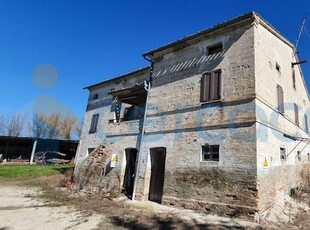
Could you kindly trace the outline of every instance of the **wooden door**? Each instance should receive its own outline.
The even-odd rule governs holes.
[[[124,187],[124,193],[130,198],[132,198],[135,175],[136,165],[137,150],[133,148],[129,149],[127,149],[125,150],[126,158],[126,167],[125,171],[123,187]]]
[[[149,193],[149,200],[154,202],[161,203],[163,193],[164,180],[165,172],[166,148],[154,148],[150,149],[151,165],[151,175]]]

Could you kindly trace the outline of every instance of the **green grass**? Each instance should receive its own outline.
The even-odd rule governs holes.
[[[59,174],[64,170],[62,169],[74,168],[74,165],[68,164],[64,165],[0,165],[0,178],[12,178],[17,179],[28,178],[44,176],[49,176]]]

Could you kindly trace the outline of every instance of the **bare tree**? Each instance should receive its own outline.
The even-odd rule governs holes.
[[[75,128],[75,123],[76,125],[78,119],[77,118],[76,116],[70,115],[69,114],[62,118],[62,120],[60,130],[62,137],[62,138],[67,139],[71,139],[72,133],[76,127]]]
[[[21,136],[22,133],[25,127],[26,121],[26,115],[18,114],[13,114],[12,116],[8,118],[7,124],[5,128],[6,128],[6,133],[8,136],[12,136],[17,137]]]
[[[75,132],[77,120],[78,120],[76,116],[70,114],[64,115],[58,112],[55,112],[51,114],[46,114],[41,112],[37,112],[33,118],[32,123],[32,130],[33,136],[39,138],[62,139],[70,139],[72,138],[72,134]]]
[[[40,138],[47,138],[48,134],[48,125],[46,121],[46,115],[40,112],[38,112],[33,116],[32,121],[32,122],[30,125],[31,133],[33,137]]]

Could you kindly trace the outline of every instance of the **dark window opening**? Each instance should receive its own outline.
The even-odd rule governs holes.
[[[202,146],[202,161],[219,161],[219,145],[212,145],[204,144],[206,145]]]
[[[280,148],[280,160],[285,161],[286,159],[286,149],[284,148]]]
[[[218,44],[208,47],[208,55],[210,55],[220,53],[223,51],[222,43]]]
[[[95,133],[97,131],[97,127],[99,116],[99,114],[94,114],[92,117],[90,128],[89,133]]]
[[[221,85],[221,73],[220,69],[215,71],[203,74],[201,80],[201,89],[200,102],[206,102],[210,101],[219,100],[221,97],[221,89],[220,91]]]
[[[295,117],[295,121],[296,125],[299,125],[299,111],[298,106],[295,102],[294,105],[294,109]]]
[[[116,121],[118,122],[123,121],[136,120],[144,117],[145,107],[147,92],[144,87],[144,83],[143,85],[138,85],[124,89],[117,90],[115,89],[109,94],[113,95],[117,100],[117,105],[119,106],[114,106],[114,110],[116,114]],[[114,122],[111,119],[110,123]],[[124,107],[123,109],[121,108]]]
[[[95,149],[96,148],[88,148],[88,155],[90,155]]]
[[[99,99],[98,98],[99,96],[97,92],[96,94],[93,95],[93,100]]]
[[[309,162],[310,160],[310,153],[307,153],[307,156]]]
[[[278,106],[278,111],[283,114],[284,112],[284,103],[283,90],[281,86],[279,84],[277,87]]]

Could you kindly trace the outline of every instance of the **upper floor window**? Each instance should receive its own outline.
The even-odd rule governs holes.
[[[216,71],[205,73],[202,75],[201,82],[201,89],[200,102],[206,102],[210,101],[219,100],[221,97],[221,89],[220,91],[221,85],[221,72],[220,70],[216,70]]]
[[[284,101],[283,92],[283,88],[279,85],[277,85],[277,90],[278,106],[278,111],[283,114],[284,112]]]
[[[214,145],[204,144],[206,145],[202,146],[202,161],[219,161],[219,145]]]
[[[99,114],[94,114],[92,117],[90,128],[89,133],[95,133],[97,130],[98,121],[99,117]]]
[[[218,43],[220,44],[213,45],[207,48],[207,52],[209,52],[206,54],[210,55],[222,52],[223,48],[222,43]]]
[[[97,92],[96,94],[93,95],[93,100],[99,99],[98,98],[99,96]]]
[[[295,121],[296,124],[299,125],[299,111],[298,106],[295,102],[294,104],[294,107]]]

